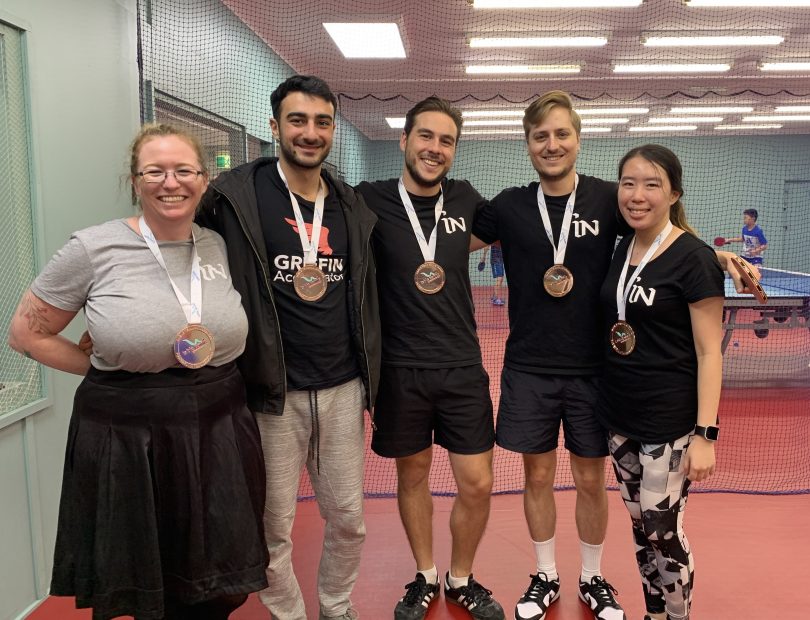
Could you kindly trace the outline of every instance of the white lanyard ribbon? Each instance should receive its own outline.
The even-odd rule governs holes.
[[[304,264],[309,265],[314,265],[317,260],[317,252],[322,222],[325,199],[325,191],[324,184],[319,177],[319,186],[315,201],[311,236],[307,236],[306,226],[297,199],[290,189],[279,162],[277,162],[277,170],[288,191],[295,217],[299,235],[304,253]]]
[[[552,246],[554,253],[554,264],[563,264],[567,246],[568,236],[574,208],[576,191],[579,178],[576,174],[574,188],[567,201],[561,226],[560,233],[559,242],[555,245],[551,223],[543,191],[542,184],[538,184],[537,198],[538,206],[541,216],[546,234]]]
[[[179,303],[185,315],[188,324],[201,324],[201,273],[198,254],[196,248],[196,241],[192,228],[192,261],[190,281],[190,291],[191,301],[189,302],[174,282],[163,258],[156,238],[142,215],[138,221],[143,238],[156,260],[166,273]]]
[[[672,223],[668,221],[666,226],[656,237],[653,242],[644,255],[632,274],[623,287],[622,284],[624,281],[628,270],[636,239],[635,235],[627,251],[627,255],[617,284],[616,297],[618,315],[618,319],[624,321],[626,317],[626,305],[632,285],[643,269],[657,250],[673,229]]]
[[[426,240],[419,220],[414,208],[410,197],[405,188],[403,179],[400,178],[398,184],[399,193],[417,240],[425,262],[433,261],[435,257],[438,224],[443,208],[443,193],[440,186],[440,192],[439,197],[434,208],[434,215],[435,223],[430,235],[429,240]]]

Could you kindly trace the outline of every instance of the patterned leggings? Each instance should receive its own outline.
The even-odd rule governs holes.
[[[681,459],[691,440],[691,433],[674,441],[662,444],[645,444],[611,432],[609,436],[609,448],[614,469],[624,502],[631,516],[637,563],[640,571],[647,613],[666,613],[672,619],[688,618],[694,578],[693,558],[683,530],[683,517],[690,481],[679,470]]]

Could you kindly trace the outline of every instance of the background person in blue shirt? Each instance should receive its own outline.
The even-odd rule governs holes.
[[[750,263],[759,266],[763,265],[763,253],[767,247],[767,240],[761,228],[757,223],[758,213],[756,209],[747,209],[743,211],[744,225],[742,229],[741,236],[726,239],[726,243],[737,242],[742,242],[744,246],[741,256]]]

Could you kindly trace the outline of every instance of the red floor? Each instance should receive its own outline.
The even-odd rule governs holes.
[[[706,493],[691,495],[685,526],[696,558],[696,584],[692,620],[798,620],[807,618],[805,586],[810,582],[810,530],[807,526],[810,512],[810,495],[770,496]],[[405,583],[412,580],[414,567],[396,511],[395,501],[374,499],[366,502],[367,537],[360,576],[352,599],[363,620],[389,619]],[[485,586],[493,590],[509,615],[526,584],[534,562],[522,513],[522,496],[497,496],[493,498],[490,525],[480,548],[475,575]],[[604,576],[619,590],[619,598],[630,620],[641,620],[644,608],[634,560],[627,515],[617,493],[609,493],[611,518],[603,563]],[[563,580],[562,597],[546,618],[550,620],[592,620],[586,608],[578,602],[575,585],[579,566],[577,539],[573,524],[574,492],[557,493],[558,515],[557,551],[559,571]],[[302,502],[294,531],[294,564],[304,590],[310,618],[317,618],[317,600],[313,589],[320,549],[322,525],[315,502]],[[441,498],[435,501],[436,562],[440,570],[446,570],[449,556],[448,516],[452,500]],[[73,610],[71,599],[50,598],[28,617],[33,620],[89,620],[90,612]],[[469,618],[465,613],[439,599],[432,607],[427,620],[439,620]],[[269,615],[253,596],[246,605],[231,617],[235,620],[269,620]]]

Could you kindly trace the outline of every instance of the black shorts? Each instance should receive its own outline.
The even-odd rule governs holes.
[[[591,376],[548,375],[528,373],[504,367],[501,379],[501,399],[498,413],[496,440],[498,445],[511,451],[530,454],[541,454],[555,449],[558,444],[560,422],[562,422],[566,450],[580,457],[603,457],[608,455],[607,435],[595,416],[595,407],[598,395],[598,378]]]
[[[396,367],[383,365],[381,369],[380,386],[375,406],[374,420],[376,428],[373,434],[371,447],[378,455],[386,457],[404,457],[418,453],[435,443],[456,454],[479,454],[494,448],[493,411],[489,388],[489,377],[481,364],[462,367],[430,369]]]

